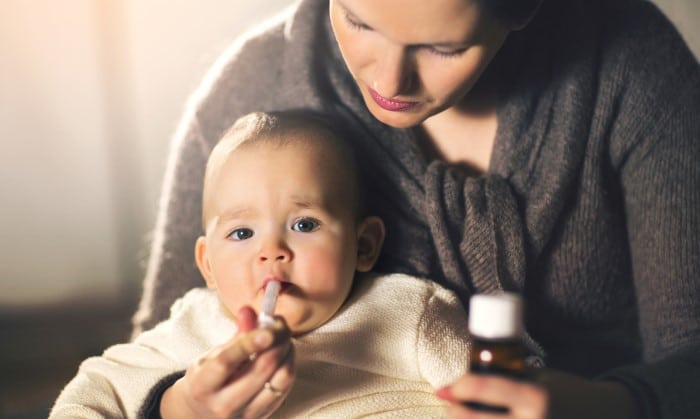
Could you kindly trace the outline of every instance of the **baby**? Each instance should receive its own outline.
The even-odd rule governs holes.
[[[208,288],[193,289],[173,305],[170,318],[128,343],[111,347],[101,356],[84,361],[78,373],[60,395],[49,417],[142,417],[160,413],[164,417],[244,416],[249,417],[354,417],[358,416],[443,417],[445,404],[433,393],[467,371],[468,340],[466,315],[455,295],[431,281],[398,274],[384,275],[370,272],[380,254],[385,228],[380,218],[366,214],[357,164],[337,125],[317,114],[301,111],[248,114],[237,121],[212,151],[206,170],[203,197],[203,234],[195,244],[195,259]],[[275,309],[276,324],[270,329],[256,328],[255,311],[260,309],[266,287],[272,280],[282,284]]]

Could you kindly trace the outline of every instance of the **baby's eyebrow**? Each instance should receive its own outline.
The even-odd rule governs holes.
[[[242,207],[238,208],[233,208],[225,211],[218,217],[217,224],[221,224],[233,219],[242,218],[250,216],[254,213],[253,209],[249,207]]]
[[[303,208],[325,208],[326,206],[322,200],[317,198],[310,197],[304,196],[292,196],[292,202],[296,207]]]

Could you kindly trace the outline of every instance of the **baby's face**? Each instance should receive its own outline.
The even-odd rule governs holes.
[[[284,317],[294,334],[306,332],[323,324],[336,312],[349,293],[357,263],[357,221],[350,201],[349,182],[345,173],[340,173],[328,153],[295,143],[282,146],[259,143],[240,147],[232,153],[213,180],[204,250],[198,249],[210,273],[206,283],[212,288],[216,288],[226,308],[234,315],[242,305],[249,305],[260,311],[266,280],[273,279],[283,281],[275,313]]]

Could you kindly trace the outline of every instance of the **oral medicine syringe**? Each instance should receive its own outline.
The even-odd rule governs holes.
[[[274,311],[277,299],[280,291],[281,285],[280,281],[275,280],[271,280],[266,283],[264,296],[261,309],[258,318],[258,328],[271,328],[274,324]]]

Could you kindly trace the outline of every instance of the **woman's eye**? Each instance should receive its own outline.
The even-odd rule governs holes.
[[[308,218],[304,218],[298,220],[294,222],[292,226],[292,230],[303,232],[310,232],[314,231],[319,228],[320,224],[319,222],[313,219]]]
[[[241,241],[241,240],[245,240],[253,236],[254,234],[252,230],[248,228],[239,228],[234,230],[230,233],[228,237],[234,240]]]
[[[445,58],[451,58],[456,57],[460,55],[466,51],[466,48],[462,48],[454,50],[443,50],[430,46],[426,46],[427,50],[431,53],[437,56]]]
[[[372,29],[367,25],[358,20],[348,12],[344,12],[345,20],[351,28],[358,30],[367,30]]]

